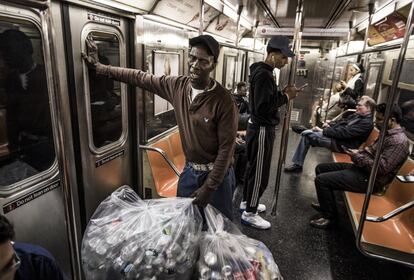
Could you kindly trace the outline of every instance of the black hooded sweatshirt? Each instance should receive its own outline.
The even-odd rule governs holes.
[[[272,127],[276,126],[280,120],[278,108],[288,102],[287,96],[280,91],[273,77],[273,67],[263,62],[258,62],[250,65],[250,89],[249,102],[250,106],[252,127],[257,129],[261,126]]]

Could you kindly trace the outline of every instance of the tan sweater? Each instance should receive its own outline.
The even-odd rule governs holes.
[[[215,163],[213,169],[209,174],[206,183],[208,187],[215,189],[220,185],[232,161],[234,151],[238,120],[237,109],[233,100],[229,92],[218,83],[212,90],[198,94],[194,100],[190,103],[191,85],[189,77],[181,76],[156,76],[139,70],[109,66],[98,64],[96,69],[97,73],[119,81],[143,88],[156,94],[170,102],[174,108],[182,143],[184,153],[187,161],[197,163],[206,164],[211,162]]]

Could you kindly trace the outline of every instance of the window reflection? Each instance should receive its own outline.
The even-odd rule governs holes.
[[[0,17],[0,187],[12,184],[34,175],[47,169],[51,166],[55,158],[50,111],[47,83],[43,57],[41,37],[38,29],[32,24],[24,21],[12,20]]]
[[[177,125],[173,108],[172,107],[168,110],[161,113],[157,113],[155,109],[157,99],[152,92],[146,92],[143,98],[145,105],[145,116],[147,132],[147,140],[152,138],[176,126]],[[149,73],[161,75],[165,73],[160,73],[160,71],[155,71],[158,69],[153,69],[153,63],[155,59],[154,55],[162,56],[151,50],[147,50],[146,55],[146,68]],[[170,72],[171,75],[178,75],[178,70]],[[159,64],[164,66],[164,63]]]
[[[95,147],[99,148],[117,141],[121,137],[122,131],[122,121],[121,92],[120,83],[111,79],[102,76],[98,76],[94,70],[89,70],[89,79],[90,99],[93,141]],[[98,46],[99,52],[99,59],[102,64],[120,66],[120,59],[119,40],[115,35],[92,32],[91,34]]]
[[[405,128],[408,135],[411,140],[414,140],[414,93],[413,91],[405,90],[400,90],[399,104],[401,107],[403,116],[401,123],[401,125]]]

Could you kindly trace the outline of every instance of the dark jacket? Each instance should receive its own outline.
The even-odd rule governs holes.
[[[252,125],[253,128],[263,126],[276,126],[280,120],[278,109],[282,105],[286,104],[288,100],[286,95],[281,92],[275,82],[273,76],[273,68],[269,65],[263,62],[258,62],[250,65],[250,91],[249,100]]]
[[[233,97],[234,99],[239,112],[239,114],[243,114],[247,113],[248,114],[250,113],[249,108],[249,104],[245,97],[244,96],[235,94]]]
[[[373,128],[373,118],[372,114],[364,116],[354,113],[347,118],[336,122],[331,122],[329,127],[323,128],[323,135],[327,137],[332,138],[332,149],[335,151],[339,151],[343,152],[342,145],[349,148],[354,149],[359,147],[368,137]]]
[[[340,103],[341,103],[348,109],[355,108],[358,101],[362,96],[363,95],[364,85],[363,77],[361,75],[360,78],[355,81],[354,89],[352,89],[348,87],[340,94]]]
[[[233,95],[234,100],[239,112],[238,125],[238,130],[246,130],[247,128],[248,119],[250,119],[250,117],[249,104],[245,97],[240,95]]]
[[[21,264],[15,275],[15,280],[65,280],[66,278],[62,271],[60,269],[52,255],[48,251],[41,247],[30,244],[16,242],[13,246],[15,250],[21,261]]]

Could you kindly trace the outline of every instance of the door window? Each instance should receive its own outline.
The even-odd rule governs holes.
[[[28,21],[13,19],[0,16],[0,189],[35,175],[50,168],[55,160],[55,152],[53,138],[48,90],[42,44],[42,37],[38,28],[32,23]]]
[[[92,130],[93,143],[96,148],[100,148],[113,143],[119,140],[122,134],[123,129],[122,124],[122,99],[120,82],[118,82],[106,77],[96,75],[95,70],[89,69],[89,94]],[[118,37],[113,34],[94,32],[90,33],[98,46],[100,63],[107,65],[120,66],[120,45]]]

